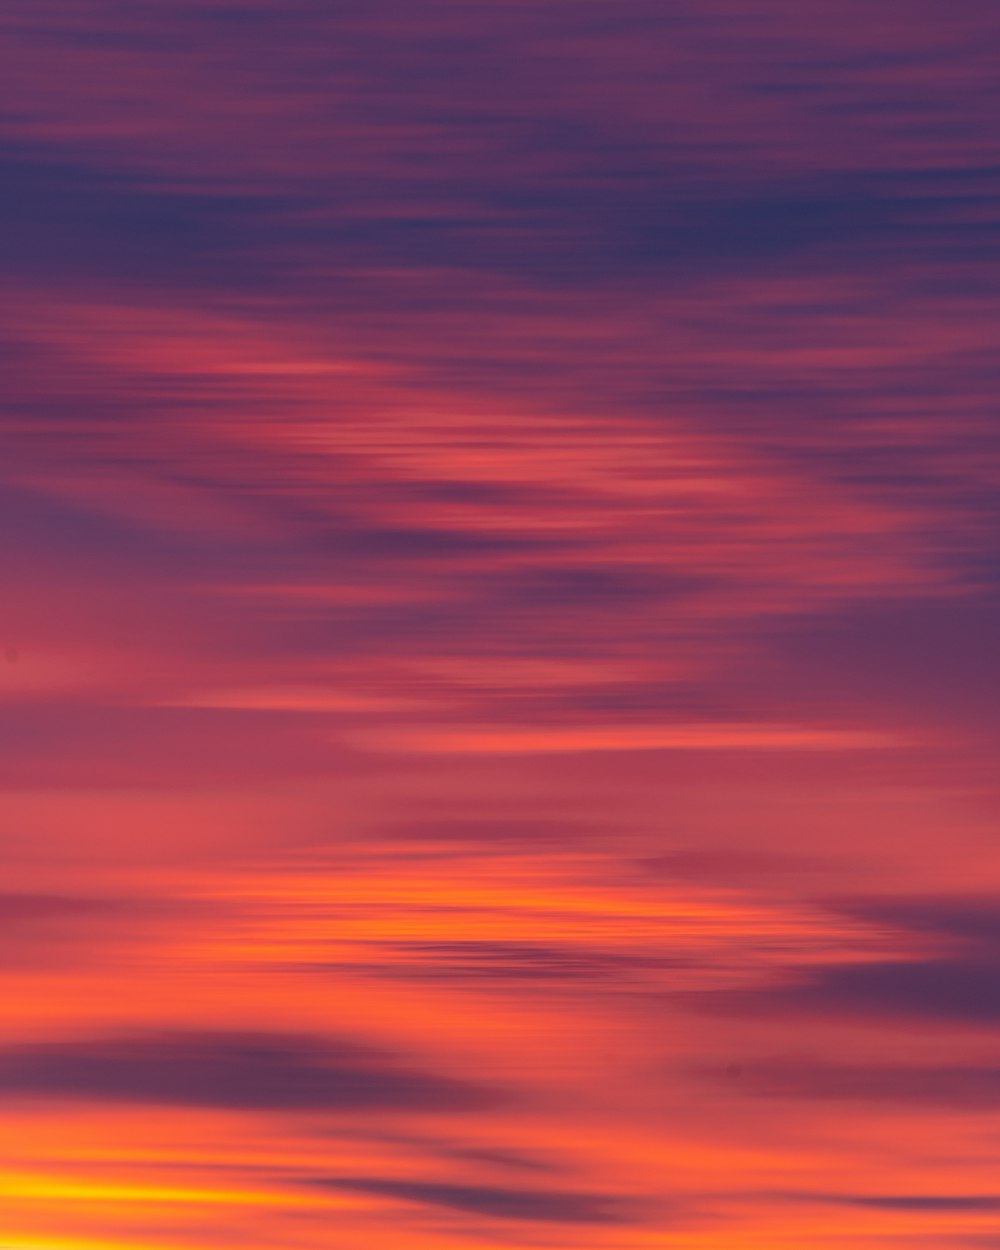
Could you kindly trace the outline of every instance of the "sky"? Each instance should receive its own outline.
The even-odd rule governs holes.
[[[4,0],[0,89],[0,438],[0,1246],[9,1250],[987,1250],[1000,1249],[1000,780],[998,308],[1000,292],[1000,13],[990,0]]]

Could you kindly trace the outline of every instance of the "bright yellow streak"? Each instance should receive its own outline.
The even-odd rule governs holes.
[[[16,1241],[5,1241],[2,1245],[2,1250],[149,1250],[148,1246],[140,1246],[133,1243],[109,1242],[104,1239],[100,1242],[71,1240],[61,1240],[57,1242],[20,1239]]]
[[[332,1206],[356,1206],[357,1202],[348,1198],[339,1199],[334,1195],[313,1196],[305,1193],[292,1195],[236,1190],[188,1189],[122,1184],[108,1184],[40,1175],[19,1174],[0,1179],[0,1197],[28,1199],[96,1201],[101,1202],[139,1202],[255,1206],[289,1205],[328,1208]],[[1,1250],[11,1250],[5,1244]]]

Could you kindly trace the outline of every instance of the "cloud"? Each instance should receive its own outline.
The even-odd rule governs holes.
[[[996,594],[996,570],[975,567],[986,554],[976,557],[973,552],[961,575],[968,583],[981,585],[979,593],[934,601],[927,598],[857,604],[821,615],[808,614],[773,628],[770,663],[765,659],[765,681],[772,677],[812,701],[849,698],[855,706],[861,701],[912,719],[914,714],[934,725],[962,726],[970,723],[996,734],[1000,671],[995,663],[995,641],[1000,625],[1000,597]],[[977,501],[974,483],[954,480],[946,489],[962,496],[966,516],[991,513],[996,499]],[[891,464],[885,474],[895,485],[876,487],[881,492],[907,490],[905,466]],[[933,494],[929,480],[912,488],[930,502]],[[853,454],[847,460],[856,470],[863,468],[866,457]],[[927,456],[935,455],[930,434],[920,449]],[[937,449],[936,456],[954,460],[954,454]]]
[[[386,970],[390,975],[448,981],[577,982],[603,982],[620,979],[637,970],[667,967],[671,960],[584,948],[549,946],[527,942],[483,940],[479,941],[415,942],[400,944],[399,949],[417,962],[387,964]]]
[[[804,1194],[787,1195],[794,1200],[908,1213],[920,1213],[931,1214],[992,1212],[1000,1210],[1000,1196],[988,1195],[905,1195]]]
[[[554,1173],[565,1170],[550,1160],[544,1160],[520,1151],[508,1149],[453,1146],[440,1146],[438,1152],[441,1156],[462,1162],[518,1172],[540,1173]]]
[[[269,198],[222,196],[215,199],[165,188],[153,182],[65,157],[45,145],[10,142],[0,146],[0,255],[8,272],[22,279],[112,276],[134,282],[153,282],[161,287],[203,285],[210,280],[235,289],[266,282],[266,265],[250,260],[255,217],[259,234],[263,208],[271,203]]]
[[[704,996],[704,1004],[744,1012],[806,1013],[818,1016],[927,1020],[944,1023],[992,1026],[1000,1023],[1000,927],[993,895],[917,895],[826,900],[829,911],[869,926],[914,953],[884,956],[875,948],[874,957],[788,968],[788,983]]]
[[[996,951],[1000,959],[1000,898],[993,895],[952,894],[948,895],[910,895],[846,900],[840,905],[843,911],[868,923],[908,933],[942,938],[968,946]]]
[[[724,1070],[698,1069],[701,1075],[724,1083],[734,1092],[769,1098],[898,1105],[904,1107],[937,1107],[967,1110],[989,1110],[1000,1106],[1000,1066],[984,1066],[975,1064],[925,1065],[901,1061],[897,1064],[869,1063],[850,1064],[775,1058],[771,1060],[734,1063]]]
[[[396,1111],[466,1111],[490,1105],[496,1098],[484,1088],[454,1079],[410,1069],[362,1046],[319,1038],[270,1033],[172,1031],[80,1040],[25,1043],[0,1049],[0,1091],[19,1098],[74,1099],[254,1111],[341,1111],[386,1109]]]
[[[794,970],[795,982],[753,990],[696,994],[693,999],[710,1010],[774,1014],[806,1014],[818,1017],[859,1018],[936,1021],[941,1023],[992,1026],[1000,1023],[1000,958],[973,957],[893,959],[824,964],[804,970],[800,967]]]
[[[312,1183],[320,1186],[432,1205],[491,1218],[533,1222],[598,1225],[626,1223],[628,1217],[620,1202],[607,1196],[570,1191],[537,1190],[410,1181],[399,1181],[360,1177],[316,1178]]]
[[[869,1207],[879,1209],[912,1212],[991,1212],[1000,1210],[1000,1196],[888,1195],[866,1196],[839,1197],[836,1201],[849,1205]]]
[[[681,1000],[750,1010],[734,1032],[829,1050],[830,1060],[751,1060],[723,1086],[769,1102],[742,1109],[767,1127],[762,1153],[812,1176],[837,1172],[844,1106],[854,1147],[874,1120],[913,1123],[915,1139],[941,1141],[934,1118],[1000,1105],[992,1057],[907,1038],[933,1025],[997,1029],[1000,941],[990,899],[831,899],[821,896],[937,879],[993,882],[985,829],[997,722],[997,275],[1000,235],[994,0],[869,0],[422,0],[6,0],[0,7],[0,249],[16,284],[3,315],[2,638],[21,658],[0,670],[0,766],[7,850],[38,894],[0,897],[8,950],[58,958],[75,1038],[0,1046],[3,1100],[98,1101],[139,1107],[131,1170],[156,1153],[157,1106],[365,1114],[375,1155],[326,1157],[316,1206],[372,1207],[343,1239],[393,1247],[395,1200],[425,1204],[411,1218],[505,1218],[507,1238],[617,1242],[628,1204],[559,1175],[499,1170],[526,1123],[461,1120],[466,1154],[388,1140],[396,1113],[488,1110],[503,1093],[337,1038],[286,1036],[271,1013],[277,977],[322,996],[347,975],[364,1035],[419,1029],[548,1089],[552,1055],[584,1051],[562,1074],[570,1116],[536,1105],[528,1136],[538,1149],[586,1153],[589,1170],[673,1166],[685,1187],[735,1125],[706,1125],[624,1126],[644,1097],[613,1040]],[[159,875],[208,902],[258,1032],[199,1032],[177,1002],[173,1031],[104,1034],[92,1012],[148,1003],[147,941],[184,984],[205,934],[82,914],[54,881],[104,860],[106,894]],[[190,1228],[184,1203],[150,1215],[131,1240],[294,1244],[309,1228],[278,1201],[226,1212],[227,1230]],[[844,1221],[876,1228],[944,1187],[873,1172]],[[60,1169],[94,1106],[50,1117]],[[33,1233],[55,1244],[84,1234],[72,1209]],[[797,1128],[818,1111],[836,1130],[810,1155]],[[493,992],[465,1040],[459,1007],[472,986]],[[822,1242],[832,1211],[821,1208],[789,1235]],[[774,1229],[730,1222],[721,1235],[769,1245]],[[50,1011],[48,977],[21,1003],[17,1010]],[[382,1150],[428,1170],[396,1177]],[[785,983],[736,994],[768,973]],[[218,1139],[202,1155],[239,1157]]]

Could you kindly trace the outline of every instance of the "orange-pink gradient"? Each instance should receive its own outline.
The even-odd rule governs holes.
[[[162,0],[7,0],[1,9],[0,233],[5,297],[0,311],[0,741],[0,1248],[22,1250],[994,1250],[1000,1247],[1000,732],[997,317],[1000,310],[1000,14],[992,0]]]

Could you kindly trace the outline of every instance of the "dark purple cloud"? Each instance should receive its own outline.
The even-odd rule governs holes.
[[[973,949],[1000,952],[1000,898],[992,895],[953,894],[949,895],[909,895],[849,900],[842,905],[846,913],[873,925],[879,925],[893,931],[946,940]]]
[[[268,286],[267,265],[253,260],[254,226],[270,203],[269,198],[225,196],[215,199],[171,191],[124,172],[83,164],[49,147],[20,142],[0,146],[0,259],[11,278],[40,280],[103,278],[152,283],[163,288],[188,288],[210,281],[228,288]]]
[[[565,1170],[549,1160],[544,1160],[524,1152],[498,1148],[458,1147],[442,1147],[438,1150],[442,1157],[454,1159],[462,1162],[524,1173],[557,1173]]]
[[[469,1111],[489,1106],[496,1097],[481,1086],[409,1068],[380,1053],[352,1043],[274,1033],[172,1031],[163,1033],[15,1045],[0,1049],[0,1089],[7,1097],[84,1100],[258,1111]]]
[[[992,1212],[1000,1210],[1000,1196],[990,1195],[878,1195],[802,1194],[788,1196],[793,1200],[824,1203],[832,1205],[857,1207],[904,1213],[921,1213],[930,1214]]]
[[[984,1066],[973,1063],[948,1065],[915,1064],[901,1058],[899,1063],[841,1063],[819,1060],[805,1060],[789,1057],[733,1063],[723,1070],[701,1069],[701,1074],[724,1085],[734,1093],[769,1098],[893,1105],[918,1109],[938,1107],[955,1109],[992,1111],[1000,1105],[1000,1066]]]
[[[990,1026],[1000,1023],[1000,923],[996,898],[991,895],[906,895],[837,900],[827,906],[918,948],[910,955],[832,962],[791,970],[788,984],[706,997],[704,1002],[725,1008],[727,1002],[737,1011],[784,1012],[864,1017]]]
[[[319,1186],[405,1200],[491,1218],[544,1223],[594,1225],[610,1225],[628,1222],[629,1218],[625,1206],[618,1200],[605,1195],[582,1192],[507,1188],[503,1187],[389,1180],[361,1177],[316,1178],[312,1183]]]
[[[827,966],[813,974],[807,984],[762,996],[762,1006],[785,1007],[822,1013],[869,1015],[934,1020],[944,1022],[995,1025],[1000,1023],[1000,958],[943,958],[922,960],[895,960]]]
[[[983,588],[980,593],[937,601],[907,598],[897,602],[870,603],[788,622],[772,631],[770,662],[762,665],[764,680],[777,678],[790,696],[814,703],[861,700],[907,717],[917,716],[937,724],[963,725],[970,722],[996,733],[1000,671],[995,663],[995,639],[1000,628],[1000,601],[994,589]],[[964,563],[963,577],[971,587],[977,583],[996,584],[996,571],[975,561]],[[983,507],[994,508],[998,499],[994,489]],[[906,481],[896,476],[897,488]],[[916,487],[917,493],[926,493],[926,487]]]
[[[695,994],[692,1002],[709,1010],[768,1016],[773,1014],[902,1021],[995,1027],[1000,1023],[1000,953],[901,959],[882,959],[823,964],[808,969],[796,968],[785,985],[752,990]]]

